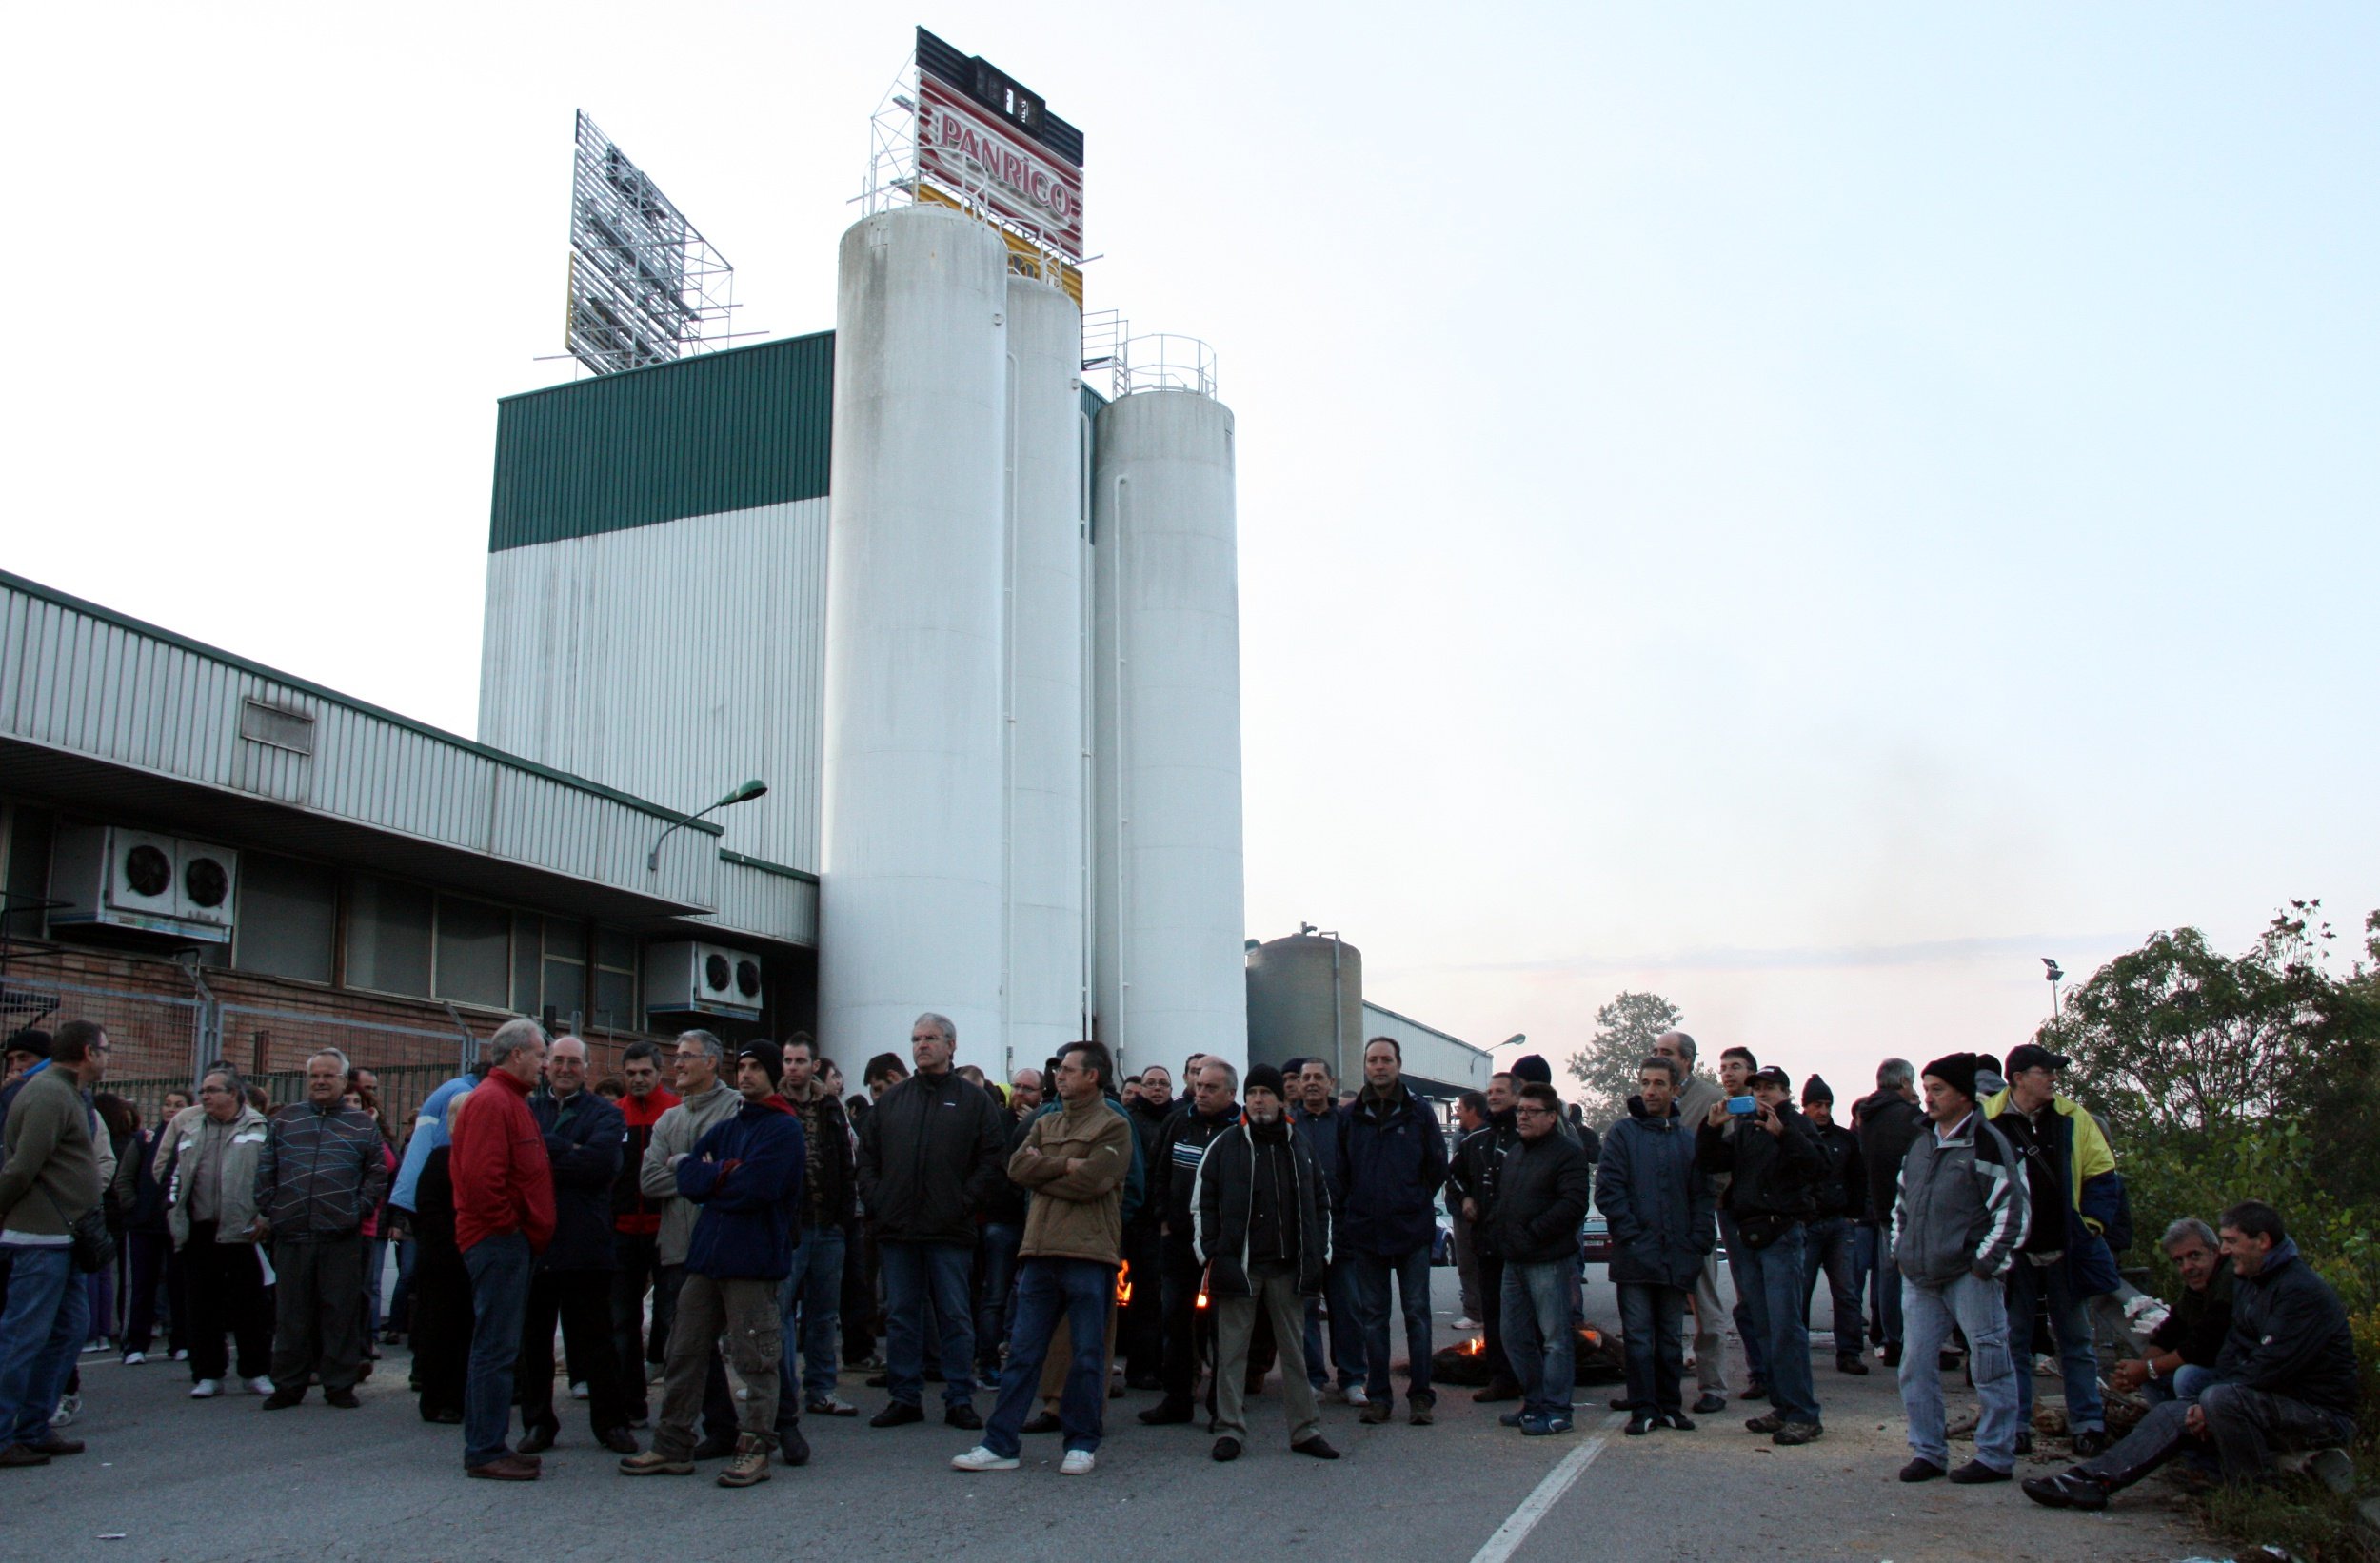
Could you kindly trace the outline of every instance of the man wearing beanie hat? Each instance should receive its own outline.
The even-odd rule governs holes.
[[[1331,1252],[1330,1194],[1303,1137],[1294,1133],[1285,1114],[1283,1076],[1268,1064],[1250,1069],[1243,1085],[1244,1116],[1209,1146],[1198,1169],[1192,1199],[1197,1220],[1196,1254],[1208,1268],[1210,1292],[1218,1314],[1216,1461],[1237,1459],[1246,1440],[1243,1384],[1259,1311],[1269,1316],[1280,1356],[1292,1450],[1326,1460],[1339,1454],[1321,1435],[1316,1393],[1305,1372],[1302,1325],[1307,1299],[1322,1293]]]
[[[1854,1224],[1864,1209],[1866,1177],[1857,1138],[1832,1118],[1834,1094],[1823,1078],[1814,1074],[1805,1081],[1801,1094],[1802,1109],[1827,1162],[1815,1184],[1816,1212],[1805,1224],[1804,1316],[1821,1273],[1828,1278],[1832,1298],[1837,1372],[1857,1375],[1869,1374],[1864,1349],[1865,1325],[1855,1267],[1856,1237]]]
[[[702,1411],[706,1370],[724,1335],[734,1370],[744,1388],[736,1451],[717,1480],[724,1487],[746,1487],[766,1479],[777,1434],[781,1320],[777,1291],[789,1274],[800,1227],[804,1148],[799,1115],[776,1091],[783,1075],[782,1052],[772,1041],[755,1040],[741,1046],[736,1085],[743,1101],[734,1115],[704,1133],[692,1149],[670,1158],[679,1193],[698,1207],[665,1360],[664,1404],[652,1449],[621,1461],[624,1474],[691,1474],[696,1421]]]
[[[2003,1279],[2028,1231],[2029,1204],[2015,1182],[2017,1160],[2007,1140],[1978,1111],[1974,1097],[1979,1062],[1975,1055],[1956,1052],[1925,1065],[1921,1078],[1929,1128],[1919,1133],[1905,1158],[1891,1227],[1891,1252],[1902,1278],[1904,1347],[1898,1377],[1914,1456],[1899,1474],[1903,1482],[1920,1482],[1945,1475],[1961,1484],[2007,1481],[2014,1464],[2018,1425],[2016,1372],[2010,1354]],[[1974,1459],[1950,1472],[1937,1354],[1956,1323],[1972,1348],[1970,1367],[1981,1407]]]

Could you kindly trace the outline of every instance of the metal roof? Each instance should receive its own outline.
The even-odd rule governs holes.
[[[814,941],[816,883],[754,859],[722,860],[719,824],[702,820],[671,834],[652,873],[645,865],[656,837],[682,813],[450,734],[0,570],[0,771],[9,790],[88,815],[122,811],[190,834],[305,854],[487,895],[630,922],[689,920],[787,943]]]
[[[489,552],[823,496],[828,487],[833,371],[833,331],[762,343],[500,399]]]

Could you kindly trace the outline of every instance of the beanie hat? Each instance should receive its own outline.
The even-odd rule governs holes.
[[[1551,1084],[1553,1078],[1550,1063],[1541,1056],[1534,1053],[1517,1058],[1509,1071],[1516,1082],[1528,1083]]]
[[[783,1051],[775,1042],[764,1039],[757,1039],[743,1044],[738,1053],[739,1061],[748,1060],[760,1063],[773,1087],[781,1083],[783,1072]]]
[[[1820,1076],[1814,1073],[1804,1083],[1801,1094],[1801,1103],[1806,1106],[1817,1102],[1823,1102],[1832,1105],[1835,1099],[1833,1091]]]
[[[9,1035],[4,1044],[0,1042],[0,1053],[27,1053],[46,1059],[51,1057],[52,1039],[48,1031],[28,1027]]]
[[[1974,1098],[1978,1069],[1978,1058],[1975,1054],[1963,1052],[1951,1054],[1926,1064],[1921,1076],[1937,1079],[1971,1100]]]
[[[1259,1064],[1250,1068],[1244,1078],[1243,1094],[1259,1089],[1268,1090],[1278,1098],[1285,1098],[1284,1080],[1281,1070],[1270,1064]]]

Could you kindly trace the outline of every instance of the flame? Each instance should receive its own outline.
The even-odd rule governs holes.
[[[1195,1308],[1200,1310],[1208,1309],[1210,1302],[1209,1294],[1202,1278],[1196,1297]]]
[[[1466,1339],[1457,1349],[1460,1355],[1472,1356],[1484,1355],[1484,1339]]]
[[[1115,1285],[1115,1303],[1119,1308],[1130,1306],[1133,1293],[1129,1261],[1120,1263]]]

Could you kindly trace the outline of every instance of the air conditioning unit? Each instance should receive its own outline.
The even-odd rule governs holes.
[[[238,854],[234,849],[121,826],[78,826],[59,831],[52,849],[50,896],[57,903],[48,920],[53,927],[83,925],[129,929],[213,942],[228,942],[231,937],[236,902]]]
[[[747,952],[709,943],[687,941],[648,946],[645,966],[645,1004],[647,1012],[720,1016],[746,1019],[760,1019],[764,994],[760,958]]]

